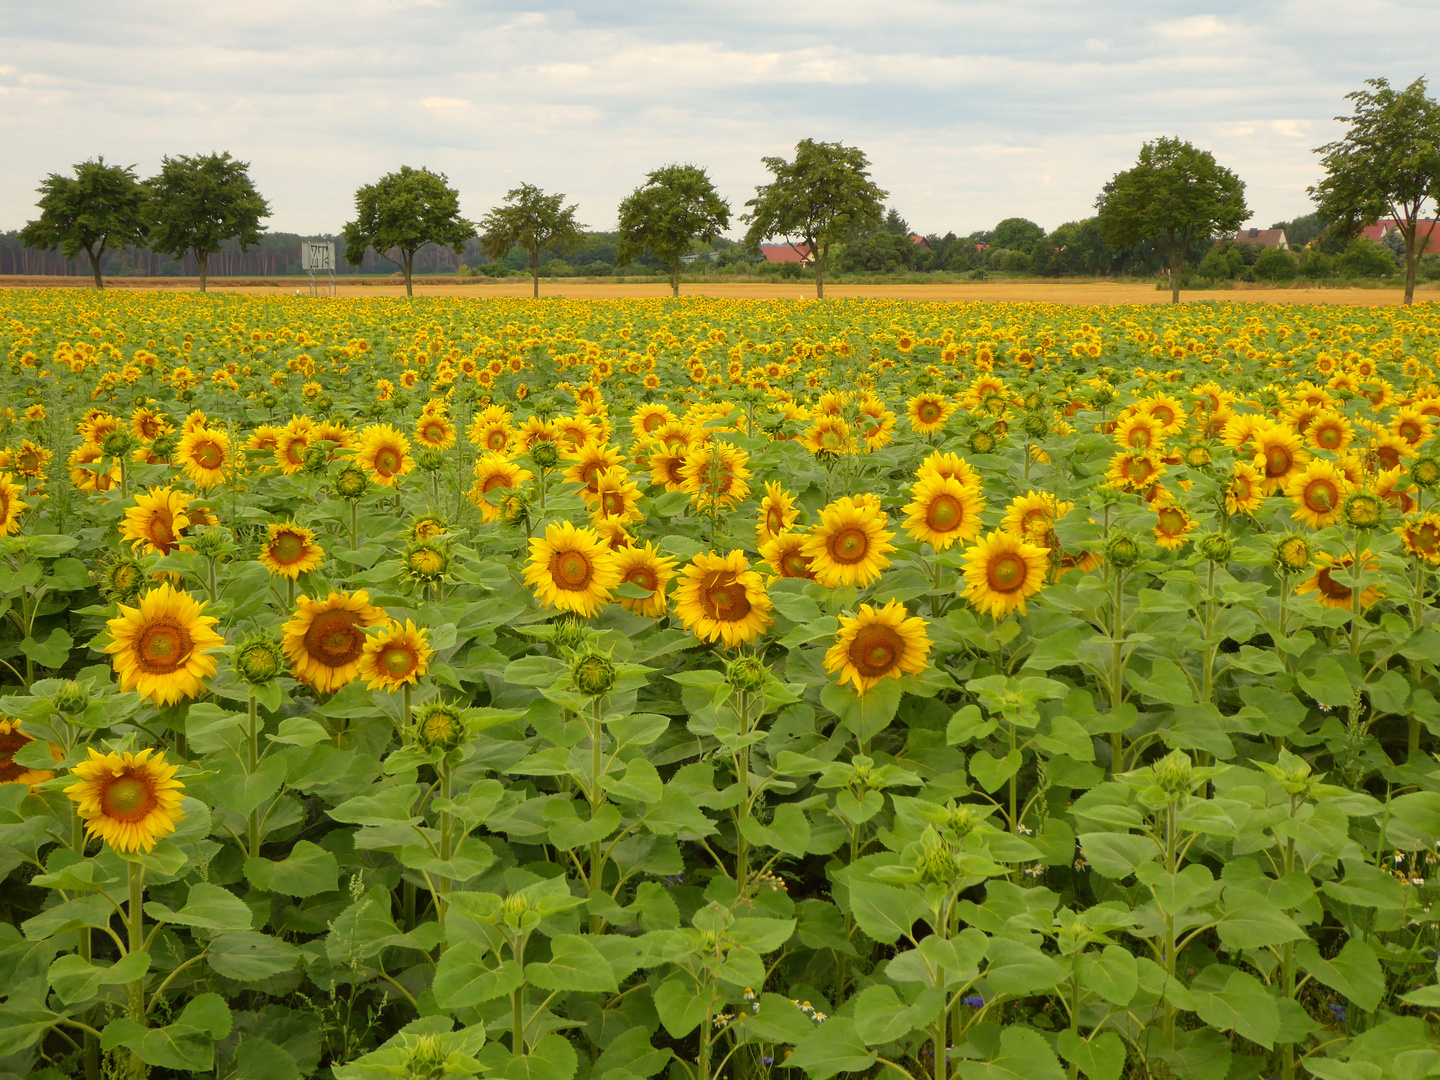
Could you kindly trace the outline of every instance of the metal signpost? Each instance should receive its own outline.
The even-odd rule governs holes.
[[[335,262],[335,246],[333,242],[305,240],[301,244],[301,267],[309,273],[310,293],[312,297],[319,295],[322,287],[326,289],[326,295],[332,297],[336,296]],[[327,276],[323,284],[316,276],[323,271]]]

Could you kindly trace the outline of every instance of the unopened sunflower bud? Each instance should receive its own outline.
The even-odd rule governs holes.
[[[1118,569],[1129,569],[1139,562],[1143,553],[1139,543],[1134,536],[1127,532],[1117,531],[1108,540],[1105,549],[1105,560]]]
[[[425,704],[418,710],[414,723],[416,741],[426,749],[447,751],[457,748],[463,743],[466,733],[460,712],[454,707],[439,700]]]
[[[98,574],[98,582],[101,593],[107,600],[123,603],[130,603],[136,598],[145,580],[145,575],[139,561],[128,555],[119,555],[104,564]]]
[[[235,648],[233,656],[234,668],[239,677],[251,685],[260,686],[269,683],[285,669],[285,658],[279,642],[267,636],[259,636],[245,640]]]
[[[426,472],[435,473],[446,464],[446,456],[444,452],[433,447],[421,446],[415,454],[415,460],[417,467]]]
[[[1032,412],[1026,415],[1023,424],[1023,429],[1027,436],[1036,439],[1044,438],[1050,432],[1050,424],[1048,419],[1042,412]]]
[[[303,470],[308,474],[317,474],[324,471],[329,461],[329,449],[320,443],[313,443],[306,447],[303,457]]]
[[[447,1074],[446,1061],[448,1056],[439,1035],[432,1033],[418,1035],[411,1045],[405,1063],[405,1076],[414,1080],[439,1080]]]
[[[1096,409],[1104,409],[1114,402],[1114,392],[1107,387],[1101,387],[1094,392],[1091,398]]]
[[[87,686],[74,680],[67,680],[55,693],[52,698],[52,703],[59,712],[68,716],[74,716],[85,712],[90,702],[90,694]]]
[[[1380,527],[1384,518],[1385,504],[1376,494],[1364,491],[1356,491],[1347,496],[1342,504],[1341,517],[1347,525],[1357,530],[1372,531]]]
[[[203,526],[193,534],[193,548],[200,555],[207,558],[219,558],[227,553],[233,538],[228,530],[220,526]]]
[[[554,624],[552,640],[558,651],[570,651],[578,649],[588,640],[591,635],[589,628],[583,623],[572,617],[567,617],[559,620]]]
[[[1221,565],[1228,563],[1233,553],[1234,547],[1233,541],[1226,535],[1219,533],[1208,533],[1198,538],[1195,547],[1207,561]]]
[[[736,690],[746,693],[756,693],[764,687],[768,670],[765,664],[757,656],[742,656],[728,663],[726,670],[726,681]]]
[[[422,584],[432,584],[444,579],[449,569],[450,556],[443,546],[429,541],[419,541],[408,546],[404,554],[404,562],[405,570],[412,580]]]
[[[169,432],[160,436],[153,441],[150,449],[155,456],[168,459],[177,449],[179,440],[176,432]]]
[[[127,430],[122,428],[108,432],[104,437],[101,443],[101,447],[104,454],[109,457],[118,458],[125,456],[136,445],[137,439]]]
[[[1411,463],[1409,470],[1410,476],[1413,482],[1422,489],[1429,490],[1440,484],[1440,459],[1430,455],[1423,455]]]
[[[1214,456],[1206,445],[1197,443],[1189,446],[1184,455],[1185,464],[1191,468],[1203,468],[1211,464]]]
[[[370,486],[370,480],[365,471],[356,464],[346,464],[337,474],[334,483],[334,490],[340,497],[350,500],[358,500],[365,495]]]
[[[1176,750],[1154,765],[1154,772],[1156,783],[1166,795],[1175,798],[1189,793],[1192,787],[1193,763],[1187,754],[1180,750]]]
[[[1312,557],[1311,545],[1306,537],[1297,533],[1289,533],[1277,539],[1274,545],[1272,563],[1276,571],[1282,574],[1293,574],[1309,569]]]
[[[968,445],[971,452],[980,455],[989,454],[995,449],[996,443],[995,436],[986,430],[978,430],[972,433],[968,441]]]
[[[571,659],[570,672],[572,686],[581,694],[592,697],[599,697],[609,692],[614,686],[616,679],[616,673],[614,665],[610,658],[597,650],[590,648],[579,652]]]
[[[530,450],[530,457],[537,466],[543,469],[553,468],[558,462],[559,458],[558,450],[552,442],[542,441],[533,445]]]

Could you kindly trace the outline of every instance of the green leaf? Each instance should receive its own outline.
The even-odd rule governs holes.
[[[908,937],[914,924],[926,915],[928,905],[923,894],[914,889],[904,889],[878,883],[861,881],[851,883],[848,891],[851,911],[861,930],[875,941],[884,944],[892,944],[900,937]]]
[[[656,1011],[667,1032],[675,1039],[683,1038],[704,1021],[715,995],[715,988],[709,984],[698,990],[690,978],[677,972],[666,978],[655,991],[653,1000]]]
[[[448,1011],[471,1007],[510,993],[523,983],[522,969],[512,960],[507,960],[492,968],[485,963],[487,949],[475,942],[464,941],[445,950],[437,965],[432,990],[437,1004]]]
[[[772,993],[764,993],[759,998],[760,1012],[745,1015],[743,1029],[746,1035],[774,1043],[794,1044],[807,1036],[814,1027],[813,1021],[788,998]]]
[[[1116,945],[1107,945],[1099,954],[1085,953],[1079,957],[1079,973],[1081,986],[1095,992],[1106,1001],[1117,1006],[1125,1006],[1133,999],[1138,987],[1138,975],[1135,957],[1128,950]]]
[[[880,684],[871,688],[863,695],[857,694],[849,684],[827,683],[821,693],[821,703],[838,717],[842,726],[854,735],[862,746],[866,745],[893,721],[903,692],[898,679],[884,679]]]
[[[130,1049],[143,1061],[152,1066],[182,1071],[208,1072],[212,1069],[214,1040],[226,1038],[231,1028],[231,1016],[228,1008],[218,994],[204,993],[190,1001],[175,1022],[162,1028],[147,1028],[127,1018],[114,1019],[102,1032],[101,1049],[109,1051],[121,1046]]]
[[[237,1045],[234,1080],[300,1080],[302,1073],[294,1058],[281,1047],[261,1037],[247,1036]]]
[[[803,856],[809,844],[811,829],[810,823],[803,810],[795,804],[783,803],[777,806],[770,825],[766,827],[749,815],[740,820],[740,831],[752,845],[770,849],[798,857]]]
[[[669,1048],[656,1048],[652,1046],[649,1033],[644,1026],[635,1026],[623,1032],[609,1043],[595,1063],[590,1075],[599,1080],[612,1070],[618,1070],[627,1077],[644,1079],[662,1070],[674,1055]],[[751,1018],[747,1017],[747,1028]]]
[[[1186,705],[1194,703],[1194,690],[1189,679],[1181,668],[1171,660],[1157,657],[1153,662],[1149,679],[1138,678],[1133,669],[1126,673],[1128,682],[1143,694],[1168,705]]]
[[[1322,984],[1342,994],[1364,1011],[1371,1012],[1377,1008],[1384,994],[1385,980],[1380,963],[1372,947],[1361,938],[1352,937],[1348,939],[1333,959],[1324,959],[1315,943],[1308,939],[1296,942],[1295,957],[1303,968]]]
[[[1118,1035],[1110,1031],[1102,1032],[1084,1040],[1068,1028],[1060,1032],[1056,1042],[1057,1049],[1062,1057],[1076,1065],[1089,1080],[1119,1080],[1126,1061],[1126,1050],[1123,1042]]]
[[[1138,868],[1154,860],[1159,852],[1154,842],[1146,836],[1110,832],[1080,833],[1079,839],[1085,858],[1096,871],[1106,877],[1119,880],[1135,873]]]
[[[1300,687],[1320,704],[1335,707],[1348,706],[1352,701],[1352,691],[1350,679],[1344,668],[1331,656],[1321,656],[1316,663],[1313,672],[1302,672],[1296,677]]]
[[[967,1050],[983,1054],[983,1059],[963,1058],[955,1063],[956,1075],[962,1080],[1064,1080],[1065,1074],[1054,1053],[1041,1035],[1032,1029],[1019,1026],[1008,1026],[1000,1030],[994,1025],[980,1025],[972,1034]]]
[[[541,989],[553,991],[616,991],[618,986],[609,961],[583,936],[563,933],[551,939],[552,958],[547,962],[527,964],[525,968],[525,979]]]
[[[803,1069],[814,1080],[826,1080],[842,1072],[861,1072],[869,1068],[877,1059],[878,1053],[866,1049],[864,1040],[860,1037],[854,1019],[837,1016],[815,1025],[812,1031],[795,1045],[793,1052],[784,1062],[786,1067]]]
[[[970,772],[982,789],[989,793],[996,790],[1017,774],[1023,763],[1023,756],[1018,749],[1012,749],[1005,757],[997,759],[984,750],[973,753],[969,763]]]
[[[1066,971],[1056,960],[1033,947],[1011,939],[996,937],[989,942],[989,962],[985,970],[985,980],[993,992],[1021,997],[1050,990],[1066,977]]]
[[[302,898],[336,890],[338,886],[338,864],[335,856],[310,841],[300,840],[295,843],[284,860],[278,862],[260,857],[253,857],[247,860],[244,868],[245,876],[257,889]]]
[[[303,748],[330,740],[332,736],[319,722],[307,717],[289,717],[281,721],[277,734],[267,736],[271,741]]]
[[[240,981],[254,981],[292,970],[301,958],[300,950],[287,942],[254,931],[240,931],[221,935],[211,942],[206,961],[219,974]]]
[[[151,959],[147,952],[133,952],[109,966],[96,966],[74,953],[61,955],[52,963],[46,975],[47,981],[64,1003],[68,1005],[87,1000],[95,996],[100,987],[126,984],[139,979],[149,970]]]
[[[51,669],[59,669],[65,664],[74,645],[73,640],[68,632],[62,628],[55,627],[42,643],[31,637],[26,637],[19,645],[21,652],[38,666]]]
[[[1252,890],[1226,889],[1227,913],[1217,926],[1218,937],[1228,948],[1233,950],[1262,948],[1307,938],[1306,933],[1276,905],[1264,900]]]
[[[1440,835],[1440,792],[1428,791],[1418,791],[1394,798],[1388,804],[1388,819],[1386,825],[1386,836],[1391,843],[1402,849],[1429,848]]]
[[[998,720],[985,718],[978,706],[971,704],[958,709],[953,715],[947,726],[946,733],[946,745],[965,745],[977,739],[987,737],[998,725]]]
[[[1233,1031],[1266,1048],[1272,1046],[1279,1029],[1279,1016],[1275,999],[1262,983],[1247,972],[1217,964],[1205,968],[1189,988],[1195,999],[1195,1013],[1206,1023],[1219,1030]]]
[[[202,882],[192,886],[185,904],[179,912],[173,911],[161,903],[152,901],[144,905],[144,911],[158,922],[182,925],[217,932],[249,929],[253,922],[254,913],[242,900],[218,886]]]
[[[499,1074],[506,1080],[569,1080],[576,1072],[578,1061],[576,1051],[570,1042],[559,1034],[549,1033],[539,1038],[528,1053],[511,1057]]]
[[[902,1001],[892,987],[877,983],[865,988],[852,999],[854,1019],[857,1033],[863,1042],[870,1045],[883,1044],[902,1040],[912,1031],[925,1028],[933,1020],[944,1000],[943,992],[935,987],[926,998],[926,1008],[916,1009]]]

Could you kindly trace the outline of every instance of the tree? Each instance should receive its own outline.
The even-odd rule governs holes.
[[[621,265],[629,263],[635,256],[647,251],[668,265],[673,296],[679,296],[681,257],[690,251],[693,240],[711,243],[729,226],[730,206],[718,195],[705,169],[692,165],[671,164],[648,173],[645,183],[622,201],[618,210],[620,241],[616,257]]]
[[[1156,241],[1166,252],[1173,302],[1178,304],[1181,276],[1192,241],[1237,229],[1251,214],[1244,201],[1245,184],[1231,171],[1217,164],[1213,155],[1177,138],[1162,138],[1143,144],[1136,165],[1112,177],[1096,201],[1099,223],[1107,245],[1114,251],[1148,240]]]
[[[52,173],[40,185],[39,219],[28,223],[19,235],[23,246],[46,251],[60,248],[66,258],[76,258],[82,249],[90,260],[96,289],[104,288],[100,262],[107,248],[122,248],[145,243],[147,190],[136,177],[133,166],[106,165],[103,156],[74,165],[74,178]]]
[[[563,206],[564,194],[548,195],[534,185],[524,184],[506,193],[504,205],[492,209],[482,221],[481,247],[488,257],[499,260],[518,246],[530,256],[534,298],[539,296],[539,257],[541,249],[573,250],[581,244],[583,225],[575,221],[576,205]]]
[[[757,186],[757,196],[745,204],[753,210],[742,219],[750,224],[745,243],[752,248],[771,237],[782,236],[799,251],[802,241],[813,263],[818,299],[824,297],[824,278],[832,245],[854,230],[878,227],[883,217],[886,192],[869,180],[867,156],[857,148],[806,139],[797,144],[793,163],[777,156],[761,159],[775,178],[770,184]]]
[[[1038,241],[1045,237],[1045,229],[1028,219],[1013,217],[1000,221],[992,231],[992,247],[1030,252]]]
[[[399,268],[403,274],[407,298],[413,295],[413,268],[416,254],[430,244],[448,247],[460,255],[466,241],[476,235],[475,225],[459,216],[459,193],[450,186],[445,174],[402,166],[398,172],[387,174],[375,182],[357,189],[355,197],[356,219],[344,225],[345,257],[348,262],[359,265],[368,247]],[[390,256],[391,251],[396,251],[400,258]]]
[[[200,292],[206,291],[209,255],[220,251],[224,241],[238,240],[242,251],[260,242],[261,220],[270,214],[268,202],[257,192],[248,174],[248,163],[233,159],[228,152],[163,158],[161,172],[147,183],[151,193],[149,239],[152,250],[179,259],[191,251],[199,264]]]
[[[1394,91],[1385,79],[1366,80],[1371,89],[1352,92],[1346,99],[1355,103],[1355,115],[1335,118],[1349,126],[1344,137],[1318,148],[1327,176],[1317,185],[1308,189],[1320,212],[1345,239],[1387,213],[1395,221],[1404,243],[1405,290],[1403,304],[1412,304],[1419,254],[1417,228],[1426,199],[1440,199],[1440,106],[1426,94],[1426,80],[1420,76],[1403,91]]]

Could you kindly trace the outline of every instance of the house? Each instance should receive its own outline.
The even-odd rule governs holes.
[[[1260,229],[1253,228],[1240,230],[1233,236],[1236,243],[1250,244],[1258,247],[1285,250],[1289,249],[1287,238],[1283,229]]]
[[[1416,231],[1417,247],[1421,254],[1440,254],[1440,231],[1436,231],[1440,222],[1433,219],[1420,219],[1417,223]],[[1385,234],[1393,229],[1398,231],[1400,223],[1394,219],[1384,219],[1360,230],[1359,236],[1376,242],[1381,242]]]
[[[813,264],[808,244],[802,243],[793,246],[789,244],[761,245],[760,250],[766,262],[773,263],[792,263],[808,266]]]
[[[928,241],[924,236],[917,234],[911,234],[909,238],[917,250],[933,250]]]

